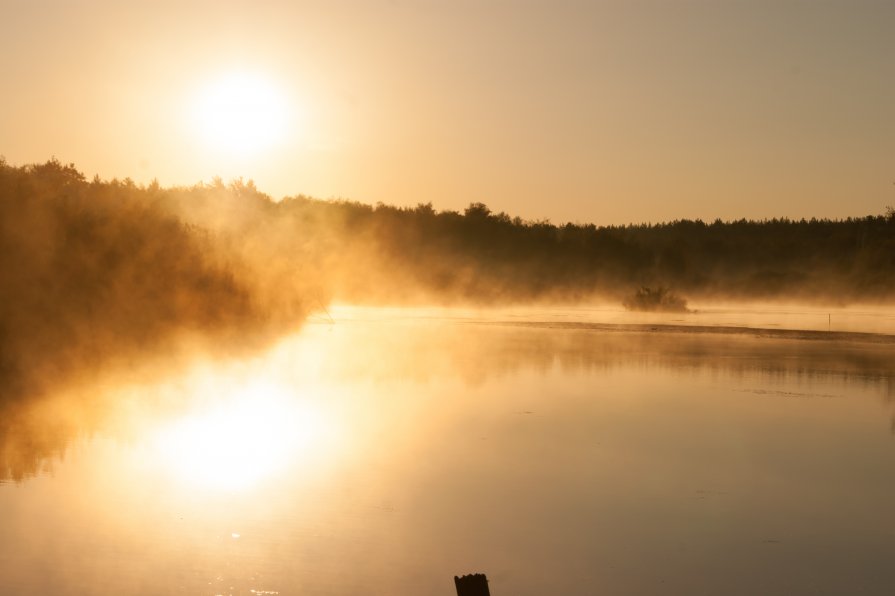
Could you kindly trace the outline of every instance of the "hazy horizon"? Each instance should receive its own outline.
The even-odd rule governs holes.
[[[164,191],[185,190],[192,188],[211,188],[221,185],[225,187],[248,185],[256,192],[276,203],[291,199],[303,199],[332,204],[350,204],[373,208],[391,208],[411,210],[423,206],[431,206],[434,213],[461,213],[472,204],[480,204],[490,209],[491,205],[472,200],[453,208],[443,207],[428,201],[411,204],[402,204],[386,200],[370,202],[339,196],[320,197],[298,192],[276,196],[259,186],[252,176],[239,176],[228,179],[219,175],[187,184],[174,184],[167,186],[160,184],[158,177],[151,177],[146,180],[138,180],[131,176],[101,177],[97,172],[91,176],[80,168],[79,164],[60,159],[55,155],[34,162],[16,163],[0,154],[0,160],[9,167],[18,168],[41,167],[48,163],[54,163],[60,166],[73,168],[90,180],[104,184],[115,183],[133,183],[137,189],[145,190],[155,184],[159,184],[159,189]],[[684,217],[671,214],[669,219],[660,220],[652,219],[634,221],[610,222],[587,220],[554,220],[550,218],[526,218],[514,211],[499,211],[511,218],[517,218],[528,224],[545,223],[561,227],[568,224],[581,226],[614,227],[660,226],[687,221],[700,221],[708,224],[718,221],[726,224],[744,221],[758,223],[776,220],[797,222],[811,220],[841,222],[878,216],[889,216],[894,208],[894,200],[867,212],[857,212],[829,217],[808,214],[798,217],[778,216],[727,218]]]
[[[883,2],[458,2],[270,2],[261,8],[249,2],[121,4],[105,0],[26,2],[7,0],[0,30],[0,60],[9,92],[0,119],[1,154],[14,164],[41,162],[52,154],[104,179],[129,177],[142,184],[157,178],[162,185],[191,185],[214,177],[251,179],[274,198],[297,194],[403,206],[431,202],[439,210],[457,210],[474,200],[527,219],[611,224],[688,219],[841,218],[879,212],[895,200],[891,156],[895,154],[895,121],[889,116],[895,93],[887,62],[895,52],[895,5]]]

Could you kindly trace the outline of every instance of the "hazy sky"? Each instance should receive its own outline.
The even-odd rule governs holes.
[[[179,185],[244,175],[275,198],[297,194],[409,205],[431,201],[438,209],[460,209],[474,200],[525,218],[616,223],[693,218],[835,217],[881,213],[895,198],[895,1],[590,1],[329,1],[271,0],[267,2],[71,0],[0,0],[0,152],[13,165],[44,160],[53,155],[92,174]],[[241,152],[233,149],[234,130],[251,140]],[[254,137],[253,126],[265,127],[265,135]],[[233,100],[246,108],[227,113]]]

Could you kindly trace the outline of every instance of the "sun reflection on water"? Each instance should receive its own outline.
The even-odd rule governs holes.
[[[319,405],[276,382],[263,379],[233,385],[222,379],[203,389],[215,399],[203,400],[184,415],[160,427],[153,433],[151,444],[160,464],[180,482],[193,488],[233,491],[250,489],[291,467],[314,463],[311,454],[318,453],[323,444],[332,438],[334,426]]]

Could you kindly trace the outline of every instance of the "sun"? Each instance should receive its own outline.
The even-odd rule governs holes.
[[[254,156],[272,148],[288,136],[292,118],[289,103],[283,90],[271,79],[259,74],[240,72],[235,72],[221,76],[206,83],[197,94],[193,108],[193,119],[202,142],[208,149],[235,156]]]

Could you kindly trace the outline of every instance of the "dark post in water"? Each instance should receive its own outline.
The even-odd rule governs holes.
[[[485,574],[470,574],[459,577],[455,575],[454,579],[457,592],[457,596],[490,596],[487,579]]]

